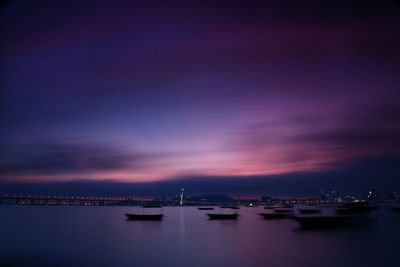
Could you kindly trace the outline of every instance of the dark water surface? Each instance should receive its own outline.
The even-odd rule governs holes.
[[[378,220],[378,225],[367,229],[338,230],[301,230],[293,220],[266,221],[257,214],[264,210],[260,208],[242,208],[238,211],[242,216],[236,221],[209,221],[206,216],[206,211],[201,211],[194,207],[167,207],[162,210],[166,216],[163,222],[127,222],[124,216],[125,212],[134,212],[138,208],[126,207],[16,206],[0,205],[0,266],[156,266],[247,266],[288,266],[305,267],[322,266],[326,267],[335,266],[400,266],[400,214],[395,214],[383,207],[375,215]]]

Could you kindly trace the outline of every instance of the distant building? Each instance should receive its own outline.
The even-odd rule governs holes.
[[[372,187],[368,192],[366,199],[368,201],[376,201],[378,200],[378,196]]]
[[[269,196],[261,196],[261,201],[266,204],[272,204],[272,198]]]

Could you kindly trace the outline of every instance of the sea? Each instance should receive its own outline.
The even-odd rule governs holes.
[[[0,267],[20,267],[38,266],[42,267],[111,266],[131,267],[135,266],[152,267],[164,266],[185,267],[215,267],[219,266],[256,267],[288,267],[333,267],[354,266],[371,267],[375,266],[396,267],[400,266],[400,214],[393,213],[388,207],[383,206],[373,214],[377,223],[369,227],[345,229],[303,229],[292,219],[274,220],[264,220],[259,213],[264,212],[263,207],[242,207],[237,211],[241,216],[235,221],[208,220],[207,211],[202,211],[194,207],[164,207],[159,210],[165,215],[163,221],[127,221],[124,214],[148,212],[139,207],[91,206],[26,206],[0,205]]]

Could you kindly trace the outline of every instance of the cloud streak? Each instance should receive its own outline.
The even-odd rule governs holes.
[[[33,174],[50,174],[81,173],[97,171],[108,171],[126,169],[134,169],[139,168],[151,159],[152,155],[136,152],[129,152],[108,146],[96,144],[85,144],[73,142],[55,143],[44,143],[32,145],[13,157],[11,151],[9,155],[3,155],[0,167],[0,173],[4,175],[11,174],[22,174],[26,175]]]
[[[354,159],[375,156],[400,155],[400,120],[396,113],[399,109],[399,105],[384,105],[376,107],[352,108],[333,115],[313,114],[298,114],[274,121],[269,121],[248,125],[236,133],[237,137],[232,145],[235,150],[243,154],[244,158],[251,159],[250,166],[258,166],[267,173],[269,169],[268,166],[278,167],[277,171],[283,172],[314,171],[340,168],[342,164],[345,164]]]
[[[399,98],[398,93],[400,58],[399,5],[391,2],[368,3],[348,2],[323,3],[290,1],[282,3],[255,1],[239,3],[228,1],[203,1],[194,3],[149,1],[87,3],[60,0],[37,3],[7,2],[2,10],[0,34],[2,38],[0,54],[4,59],[0,63],[2,88],[0,92],[0,179],[19,181],[111,180],[121,182],[143,182],[170,180],[178,177],[209,176],[234,178],[293,173],[336,171],[365,158],[395,156],[399,154]]]

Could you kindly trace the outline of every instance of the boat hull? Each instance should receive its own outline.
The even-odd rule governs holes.
[[[127,214],[129,213],[125,214],[127,218],[127,220],[132,221],[161,221],[163,218],[163,214]]]
[[[240,209],[240,207],[236,206],[220,206],[221,209]]]
[[[211,213],[207,214],[209,218],[209,219],[214,220],[236,220],[238,218],[238,214],[234,213],[235,214],[209,214]]]
[[[298,216],[292,218],[300,224],[302,228],[308,229],[331,228],[356,228],[365,227],[373,225],[374,221],[372,218],[363,216]]]
[[[276,209],[276,207],[273,211],[276,213],[287,214],[291,213],[293,211],[290,209]]]
[[[393,212],[398,213],[400,213],[400,207],[393,207],[391,208]]]
[[[214,207],[199,207],[198,210],[214,210]]]
[[[300,209],[298,210],[300,214],[317,214],[321,213],[321,210],[319,209]]]
[[[268,220],[281,219],[289,218],[290,216],[289,214],[283,213],[260,213],[260,214],[263,218]]]
[[[264,206],[264,209],[271,210],[275,208],[271,206]]]
[[[348,207],[340,208],[336,209],[336,213],[340,215],[348,215],[365,214],[370,213],[373,211],[377,210],[379,208],[376,206],[361,206],[359,207]]]

